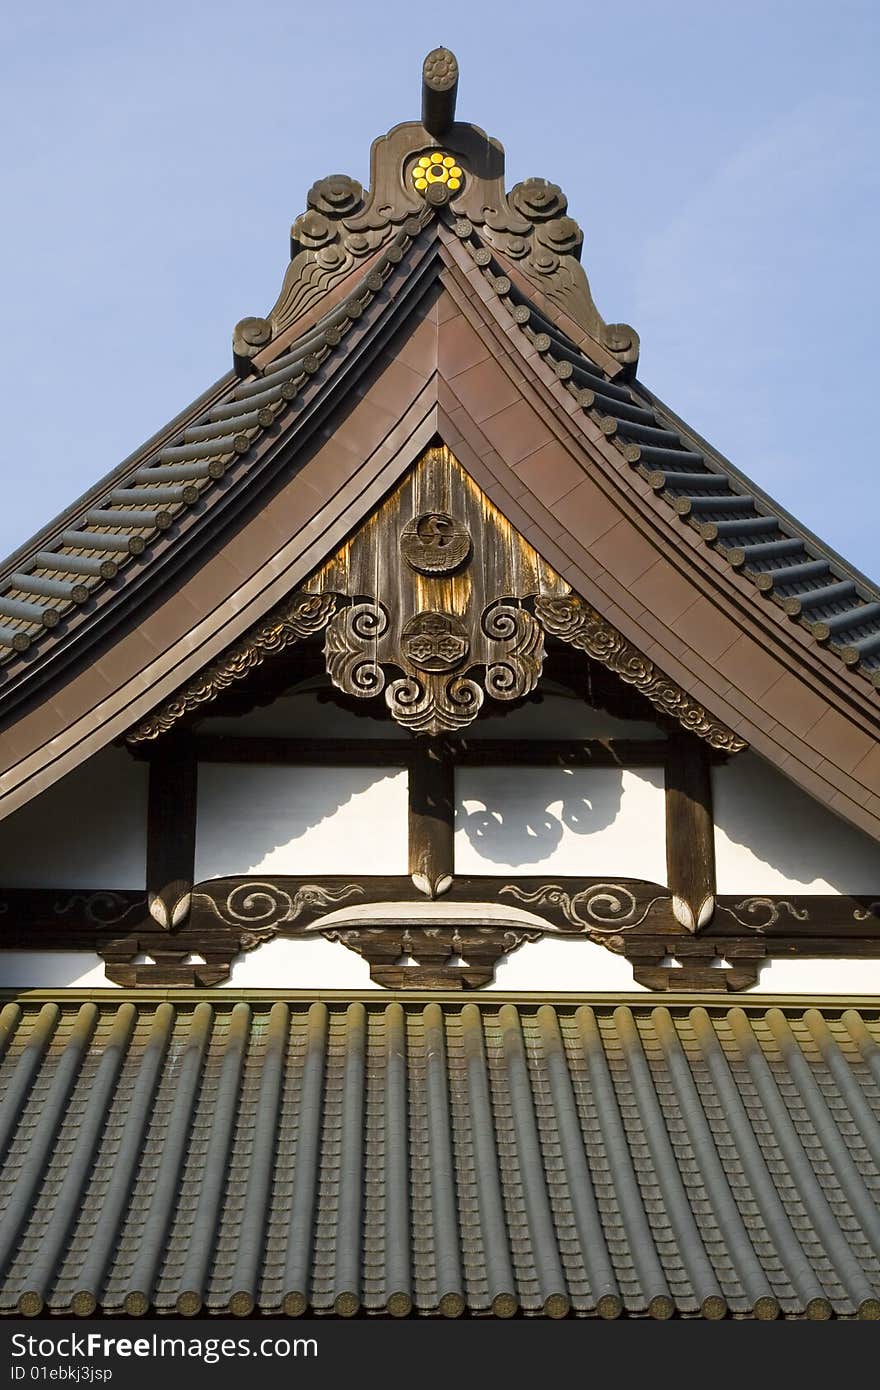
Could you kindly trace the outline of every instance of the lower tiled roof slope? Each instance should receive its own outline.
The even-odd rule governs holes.
[[[128,998],[114,991],[79,1000],[70,991],[51,999],[26,994],[2,1009],[0,1232],[3,1312],[264,1313],[604,1316],[880,1317],[880,1009],[651,1004],[632,998],[626,1004],[368,997],[358,1000],[251,997]]]

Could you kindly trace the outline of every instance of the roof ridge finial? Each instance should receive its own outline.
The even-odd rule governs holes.
[[[424,60],[422,78],[422,125],[436,138],[442,136],[454,122],[459,70],[456,57],[449,49],[438,47],[430,52]]]

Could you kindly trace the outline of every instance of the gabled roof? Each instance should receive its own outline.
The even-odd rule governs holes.
[[[317,182],[292,230],[292,260],[277,304],[266,318],[242,320],[234,334],[235,370],[10,559],[0,574],[0,711],[7,719],[4,809],[11,809],[110,738],[124,733],[257,623],[359,523],[438,435],[508,520],[637,653],[722,723],[844,816],[880,838],[880,594],[675,417],[637,378],[638,337],[626,325],[607,325],[597,311],[579,261],[582,236],[558,187],[535,178],[504,192],[502,147],[474,126],[453,122],[450,56],[426,62],[424,121],[399,126],[373,145],[370,191],[341,175]]]
[[[236,999],[219,992],[181,1004],[106,991],[90,1000],[25,996],[2,1010],[0,1183],[6,1198],[0,1230],[0,1313],[237,1315],[326,1314],[636,1317],[880,1318],[880,1159],[876,1121],[880,1032],[875,1008],[718,1007],[717,1001],[657,1008],[642,1000],[558,1002],[442,999]]]

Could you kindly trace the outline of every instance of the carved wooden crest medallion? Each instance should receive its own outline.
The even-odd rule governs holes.
[[[394,719],[415,733],[435,735],[465,727],[476,717],[486,697],[507,702],[528,694],[538,682],[544,658],[543,630],[524,601],[566,597],[570,588],[503,519],[444,446],[430,449],[393,495],[304,587],[316,595],[334,594],[338,608],[327,627],[325,651],[328,675],[345,694],[367,699],[382,694]]]

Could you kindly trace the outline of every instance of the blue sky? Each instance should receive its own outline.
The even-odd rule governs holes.
[[[605,319],[632,322],[642,337],[641,378],[682,416],[821,537],[876,580],[880,484],[870,421],[877,401],[880,216],[878,85],[880,6],[870,1],[641,0],[564,7],[453,1],[430,9],[390,0],[382,5],[160,0],[143,7],[98,0],[29,0],[0,19],[0,142],[3,189],[0,356],[6,505],[0,518],[0,553],[14,548],[228,369],[235,321],[270,309],[286,269],[288,230],[315,178],[342,171],[366,181],[370,140],[397,122],[418,117],[421,59],[437,43],[454,48],[461,66],[458,113],[503,140],[510,184],[534,173],[560,182],[585,233],[584,264]]]

